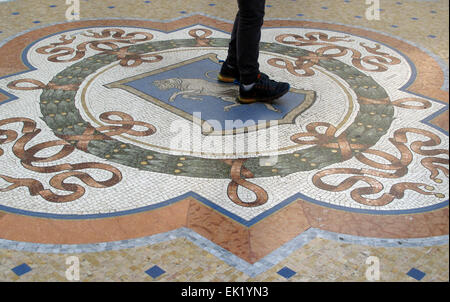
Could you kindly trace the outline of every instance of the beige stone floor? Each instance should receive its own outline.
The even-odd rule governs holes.
[[[283,18],[315,20],[359,26],[384,32],[402,38],[420,45],[439,56],[448,63],[449,52],[448,47],[449,25],[448,14],[449,4],[448,0],[430,1],[402,1],[380,0],[380,20],[368,21],[365,17],[365,13],[368,7],[363,0],[353,0],[346,2],[339,0],[323,0],[319,1],[311,0],[267,0],[267,5],[272,5],[266,9],[266,18]],[[164,20],[182,17],[187,14],[200,13],[232,21],[236,12],[237,6],[236,2],[232,0],[152,0],[150,4],[142,0],[133,0],[129,1],[119,0],[80,0],[80,19],[111,18],[139,18],[157,20]],[[17,0],[13,2],[1,3],[0,40],[33,27],[54,23],[65,22],[65,12],[67,8],[63,1],[51,0]],[[19,11],[19,15],[11,14]],[[57,7],[50,8],[50,4]],[[39,20],[41,23],[32,23]],[[431,39],[430,34],[436,37]]]
[[[80,281],[154,281],[143,272],[155,264],[167,271],[155,281],[287,281],[276,272],[286,265],[298,273],[288,281],[365,281],[366,262],[367,256],[377,256],[380,260],[381,270],[380,281],[417,281],[405,274],[413,267],[421,270],[427,274],[422,281],[449,281],[449,245],[414,248],[379,248],[348,244],[317,238],[293,253],[268,271],[252,278],[239,271],[185,239],[179,239],[144,247],[96,253],[78,254],[81,266]],[[383,32],[417,44],[435,54],[448,64],[449,4],[448,0],[432,1],[402,1],[400,5],[393,1],[381,0],[381,20],[369,21],[354,16],[364,16],[367,7],[364,0],[352,0],[348,2],[333,0],[267,0],[266,18],[284,18],[316,20],[358,26]],[[129,1],[119,0],[81,0],[81,19],[112,18],[142,18],[156,20],[164,20],[182,17],[188,14],[199,13],[232,21],[236,10],[237,4],[231,0],[152,0],[150,4],[140,0]],[[0,3],[0,41],[24,31],[48,24],[65,22],[65,1],[49,0],[18,0],[12,2]],[[66,281],[65,274],[67,267],[65,260],[68,255],[60,254],[46,254],[0,250],[0,281]],[[19,278],[10,269],[26,262],[33,270]]]
[[[380,266],[380,282],[417,282],[406,274],[413,267],[427,273],[421,282],[440,282],[449,280],[449,251],[448,244],[441,246],[410,248],[380,248],[342,243],[320,238],[316,238],[264,273],[252,278],[234,268],[185,239],[178,239],[149,246],[116,251],[78,254],[45,254],[0,250],[0,281],[66,281],[65,272],[70,267],[66,263],[67,256],[78,256],[80,264],[80,281],[90,282],[107,281],[154,281],[183,282],[188,281],[219,282],[242,282],[246,281],[269,282],[288,281],[277,273],[282,268],[286,266],[295,271],[296,275],[290,278],[290,282],[330,282],[367,281],[366,272],[370,267],[365,263],[369,256],[379,257]],[[32,271],[19,277],[10,269],[25,262],[31,267]],[[167,272],[155,279],[144,273],[155,264]]]

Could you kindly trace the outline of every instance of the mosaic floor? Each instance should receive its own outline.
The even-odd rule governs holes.
[[[219,83],[216,76],[225,57],[237,4],[232,0],[134,1],[109,1],[0,0],[0,253],[0,281],[444,281],[448,282],[449,186],[448,92],[448,1],[386,1],[328,0],[268,0],[260,50],[260,69],[273,78],[291,83],[290,93],[272,103],[244,105],[236,102],[237,85]]]

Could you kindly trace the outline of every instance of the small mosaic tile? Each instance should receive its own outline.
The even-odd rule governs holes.
[[[159,277],[160,276],[166,272],[158,266],[156,265],[144,272],[153,278],[155,279]]]
[[[406,274],[409,276],[419,281],[423,279],[424,278],[426,274],[423,272],[415,268],[413,268]]]
[[[15,267],[16,268],[11,269],[17,276],[21,276],[31,271],[32,269],[25,263],[24,263],[20,265]]]
[[[287,279],[288,279],[295,275],[296,273],[296,272],[287,267],[285,267],[283,268],[277,272],[280,275]]]

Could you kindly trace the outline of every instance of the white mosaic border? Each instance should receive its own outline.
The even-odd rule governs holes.
[[[229,211],[237,214],[247,220],[255,217],[271,207],[296,193],[294,189],[298,183],[310,183],[310,179],[315,172],[296,173],[291,179],[295,181],[291,185],[287,185],[287,180],[283,179],[279,186],[273,186],[274,182],[280,181],[280,178],[272,178],[258,179],[254,180],[257,184],[265,186],[268,185],[272,188],[268,190],[272,200],[258,209],[244,209],[231,204],[226,196],[226,188],[228,184],[229,180],[218,180],[217,185],[211,186],[211,180],[176,177],[175,178],[179,190],[170,189],[171,192],[167,192],[161,189],[167,181],[153,181],[154,187],[150,190],[152,193],[152,204],[177,196],[189,191],[194,191],[210,200],[212,200],[222,207]],[[99,206],[99,203],[94,209],[91,204],[82,206],[79,204],[73,209],[69,209],[71,206],[51,206],[41,203],[44,210],[52,213],[65,214],[74,210],[78,214],[101,213],[114,212],[120,210],[125,210],[137,207],[141,204],[135,199],[126,206],[123,205],[123,200],[111,204],[107,201],[108,205]],[[328,192],[316,192],[317,194],[309,194],[307,187],[303,192],[313,198],[321,201],[325,199],[336,205],[367,209],[374,208],[357,204],[344,194],[337,196]],[[185,32],[196,26],[191,26],[171,32],[171,34],[179,35],[181,31]],[[141,201],[146,200],[148,195],[148,185],[147,189],[139,194]],[[22,203],[14,198],[14,194],[10,195],[4,194],[5,200]],[[91,200],[93,199],[98,200],[96,196],[103,197],[103,191],[102,194],[91,193],[87,199]],[[398,209],[403,207],[397,204],[391,205],[385,209]],[[425,206],[433,203],[429,197],[420,199],[425,201]],[[154,39],[161,39],[169,34],[163,33],[160,35],[156,35]],[[25,190],[22,191],[26,198],[25,204],[29,202],[31,197],[27,196]],[[26,92],[13,92],[20,98],[21,93],[28,94],[28,99],[30,96],[28,91]],[[89,156],[80,154],[80,159],[86,160]],[[398,95],[403,97],[411,95],[405,92]],[[437,106],[445,107],[443,105],[433,103],[433,110]],[[35,105],[32,111],[38,114],[38,109]],[[33,203],[30,209],[36,210],[36,203]],[[317,191],[317,188],[311,186],[310,191]],[[45,125],[40,125],[40,121],[38,121],[38,126],[45,129]],[[33,97],[37,97],[40,92],[36,91]],[[33,75],[35,71],[31,71],[27,76]],[[444,138],[444,145],[448,145],[447,140]],[[146,182],[141,185],[144,187],[149,184]],[[65,64],[61,64],[58,68],[63,68]],[[389,144],[383,144],[383,150]],[[161,179],[162,175],[158,174],[158,179]],[[47,139],[54,138],[51,134]],[[445,182],[441,187],[448,186]],[[407,115],[401,118],[407,119]],[[424,128],[423,123],[419,127]],[[129,171],[134,175],[135,171]],[[113,191],[118,190],[117,186]],[[131,178],[135,183],[135,178]],[[334,33],[331,30],[327,32]],[[350,161],[345,164],[351,164]],[[98,162],[100,160],[95,157]],[[288,186],[289,190],[285,190]]]

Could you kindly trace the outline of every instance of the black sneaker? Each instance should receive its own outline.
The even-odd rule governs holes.
[[[238,84],[240,77],[240,75],[237,67],[233,67],[224,62],[221,69],[219,74],[218,75],[218,80],[222,82],[229,83],[234,83]]]
[[[274,100],[281,97],[289,91],[290,87],[288,83],[281,82],[277,82],[270,79],[265,73],[260,73],[257,80],[253,86],[250,90],[244,90],[242,84],[240,85],[239,94],[239,101],[242,103],[267,102]]]

